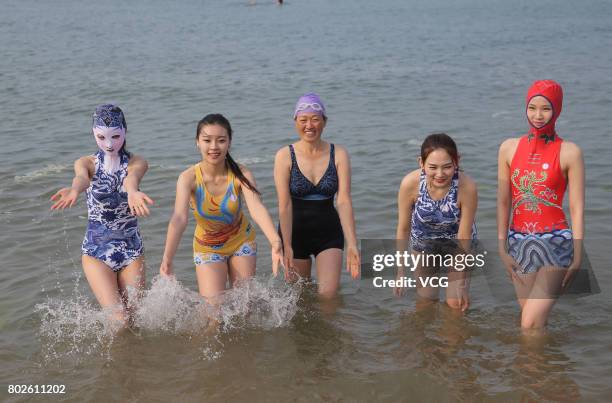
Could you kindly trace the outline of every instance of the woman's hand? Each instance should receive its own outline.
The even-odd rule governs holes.
[[[575,259],[572,263],[568,268],[566,273],[563,279],[561,284],[563,292],[567,291],[567,290],[571,285],[573,281],[575,276],[580,268],[580,262]]]
[[[128,192],[128,203],[130,210],[132,214],[139,217],[148,216],[150,212],[147,206],[147,203],[151,205],[155,202],[150,198],[143,192],[139,191],[134,192]]]
[[[466,312],[470,305],[469,290],[469,280],[470,279],[466,278],[455,280],[459,282],[457,289],[457,297],[460,302],[460,308],[462,312]]]
[[[396,285],[393,289],[393,295],[397,297],[402,297],[405,293],[405,288],[397,285],[400,280],[405,276],[405,272],[403,267],[397,267],[396,281]]]
[[[75,204],[79,194],[77,190],[71,187],[67,187],[61,189],[53,195],[50,199],[51,201],[55,201],[51,208],[52,210],[57,209],[63,209],[67,207],[71,207]]]
[[[352,245],[347,248],[346,268],[347,272],[350,272],[352,279],[358,279],[360,272],[360,253],[356,245]]]
[[[500,257],[510,279],[516,281],[520,284],[523,284],[523,281],[517,273],[517,271],[521,271],[522,269],[520,265],[505,251],[501,250],[500,253]]]
[[[294,266],[293,259],[293,251],[291,246],[289,245],[284,245],[284,254],[283,258],[285,273],[285,280],[288,281],[290,280],[290,275],[293,271]]]
[[[278,269],[279,263],[282,267],[284,259],[282,248],[282,242],[280,239],[272,242],[271,246],[272,268],[273,274],[275,278],[278,273]]]
[[[160,266],[160,274],[163,276],[172,276],[174,275],[172,262],[168,262],[164,260],[162,260],[162,262]]]

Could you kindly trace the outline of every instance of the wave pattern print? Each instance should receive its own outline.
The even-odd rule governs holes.
[[[511,230],[508,235],[508,252],[522,268],[521,272],[524,274],[537,272],[541,267],[550,266],[561,268],[567,268],[571,263],[573,259],[573,243],[571,230],[567,229],[562,229],[544,233],[524,233]]]
[[[119,271],[141,255],[144,250],[142,241],[135,216],[131,214],[127,200],[127,194],[123,187],[123,181],[127,175],[128,155],[124,153],[121,156],[121,166],[119,170],[111,174],[105,172],[102,168],[104,164],[104,154],[101,150],[95,154],[95,173],[87,191],[88,225],[82,245],[82,253],[100,260],[106,264],[114,271]]]

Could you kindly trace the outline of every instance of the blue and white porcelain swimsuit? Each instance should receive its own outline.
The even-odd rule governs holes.
[[[434,200],[430,197],[427,187],[426,179],[424,171],[421,172],[419,183],[419,194],[413,208],[411,223],[411,237],[412,249],[419,252],[424,252],[431,253],[439,250],[439,246],[444,245],[454,244],[454,242],[446,243],[440,241],[445,240],[453,240],[457,238],[459,227],[461,212],[458,203],[459,172],[456,170],[453,176],[450,188],[446,195],[441,200]],[[476,239],[477,233],[476,227],[474,222],[472,229],[472,239]]]
[[[123,187],[123,182],[126,176],[129,157],[126,153],[122,153],[120,169],[112,174],[106,173],[103,169],[105,156],[103,151],[98,151],[95,155],[95,173],[87,190],[88,224],[85,236],[82,245],[82,253],[100,260],[110,267],[116,273],[143,254],[144,249],[136,218],[130,211],[127,200],[127,193]]]

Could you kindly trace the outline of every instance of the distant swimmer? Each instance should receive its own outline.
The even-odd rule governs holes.
[[[563,91],[559,84],[551,80],[541,80],[533,83],[528,91],[526,99],[526,115],[530,128],[529,133],[519,138],[509,138],[500,145],[498,167],[498,208],[497,215],[499,252],[505,267],[514,284],[521,311],[521,325],[523,329],[541,329],[545,327],[550,313],[558,297],[571,282],[581,263],[584,228],[584,164],[581,150],[577,145],[559,137],[555,130],[555,123],[562,111]],[[569,210],[571,217],[571,229],[562,207],[565,191],[569,187]]]
[[[105,104],[97,107],[93,115],[92,134],[99,148],[95,154],[79,158],[74,164],[75,174],[71,187],[61,189],[51,197],[54,202],[52,209],[63,209],[74,205],[80,193],[87,191],[88,224],[82,246],[82,264],[86,277],[93,292],[101,306],[112,310],[112,316],[123,328],[129,324],[130,317],[128,295],[128,288],[132,287],[141,292],[145,285],[144,248],[136,217],[149,215],[147,204],[153,204],[152,200],[144,193],[139,190],[139,184],[148,167],[147,162],[142,158],[127,151],[125,141],[127,129],[126,121],[122,111],[117,105]]]
[[[189,207],[192,207],[196,225],[193,241],[193,257],[200,294],[213,304],[217,303],[216,297],[226,289],[227,280],[231,286],[237,286],[240,281],[250,279],[255,275],[257,250],[255,230],[242,210],[244,200],[252,218],[259,226],[271,244],[272,270],[275,275],[282,260],[281,239],[277,233],[271,218],[260,197],[253,174],[245,167],[235,162],[229,152],[233,136],[233,132],[230,123],[222,114],[209,114],[198,122],[195,141],[201,157],[201,161],[182,172],[178,178],[174,210],[168,226],[167,236],[160,271],[161,275],[173,275],[174,271],[173,262],[180,240],[188,222]]]
[[[398,194],[398,220],[396,239],[401,240],[409,239],[412,253],[438,254],[445,256],[449,253],[456,253],[459,248],[462,253],[470,253],[472,241],[477,237],[475,222],[478,197],[476,183],[470,177],[459,170],[459,155],[456,144],[451,137],[443,133],[436,133],[428,136],[422,143],[419,161],[420,168],[412,171],[403,178]],[[448,286],[446,290],[446,302],[449,307],[465,311],[469,306],[468,282],[470,273],[450,266],[443,276],[448,276]],[[420,303],[438,300],[439,287],[422,286],[420,279],[416,282]],[[421,265],[414,270],[417,277],[425,278],[439,274],[433,272],[443,268]],[[396,295],[401,295],[404,288],[395,288]],[[405,273],[399,269],[397,278],[402,278]]]
[[[274,166],[274,175],[279,205],[280,231],[282,235],[285,256],[286,278],[291,281],[301,278],[310,278],[312,261],[311,257],[315,257],[319,294],[325,297],[335,296],[338,289],[342,267],[343,250],[346,242],[347,254],[346,260],[347,270],[353,278],[358,278],[360,267],[360,254],[358,250],[350,189],[351,175],[349,155],[344,147],[322,140],[322,134],[327,122],[326,110],[319,96],[313,93],[308,93],[299,98],[293,116],[296,131],[300,137],[297,142],[281,149],[276,154]]]

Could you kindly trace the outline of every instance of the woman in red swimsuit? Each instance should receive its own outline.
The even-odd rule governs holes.
[[[500,147],[498,165],[498,208],[497,212],[499,251],[504,265],[514,284],[521,310],[521,325],[523,329],[544,328],[556,298],[570,282],[580,265],[584,232],[584,164],[581,149],[572,142],[564,141],[555,133],[555,123],[561,112],[563,95],[561,86],[552,80],[535,81],[528,91],[526,113],[530,128],[529,133],[519,138],[506,139]],[[568,186],[571,229],[568,223],[562,205],[565,191]]]

